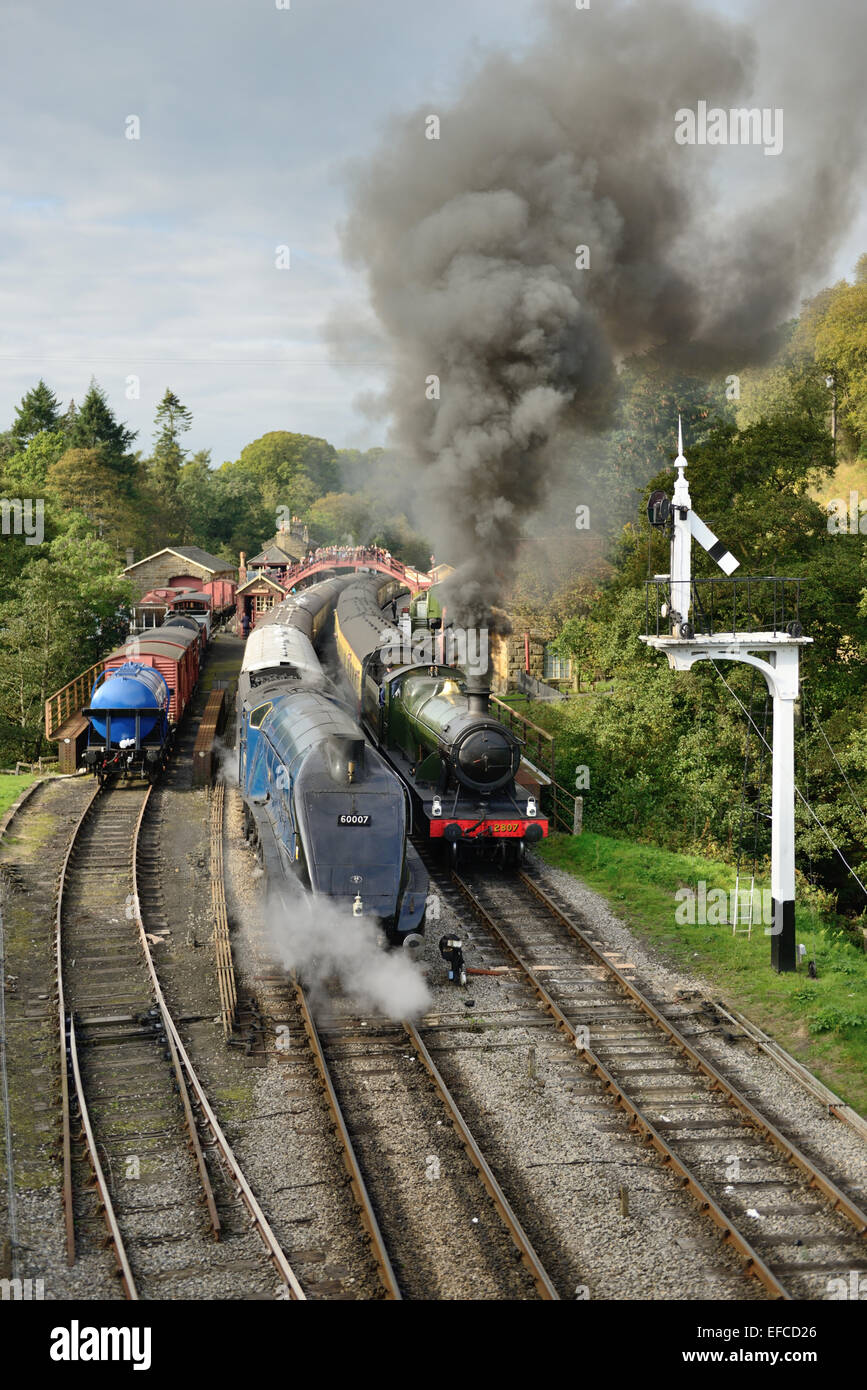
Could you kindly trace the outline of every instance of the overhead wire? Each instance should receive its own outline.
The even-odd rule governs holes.
[[[832,848],[867,898],[867,889],[856,872],[848,862],[825,826],[803,794],[795,782],[794,791],[822,831]],[[765,747],[772,753],[771,747],[756,724],[751,715],[723,675],[715,661],[711,657],[711,663],[726,688],[746,715]]]

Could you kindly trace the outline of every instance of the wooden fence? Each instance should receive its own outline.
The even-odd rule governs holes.
[[[64,723],[88,704],[90,694],[97,677],[105,668],[105,660],[96,663],[47,699],[45,706],[45,736],[49,741]]]

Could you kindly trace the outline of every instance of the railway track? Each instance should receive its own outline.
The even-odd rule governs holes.
[[[99,1248],[99,1226],[105,1225],[123,1292],[129,1299],[275,1296],[290,1299],[306,1297],[218,1122],[166,1004],[150,950],[149,933],[156,941],[169,925],[158,882],[159,855],[144,831],[151,789],[116,786],[94,792],[75,825],[60,873],[55,920],[59,1026],[62,1038],[63,1186],[68,1263]]]
[[[572,910],[534,875],[523,873],[513,879],[487,873],[458,874],[429,861],[431,874],[447,893],[456,892],[484,929],[487,966],[508,967],[534,996],[610,1098],[624,1112],[638,1140],[652,1148],[742,1260],[746,1272],[760,1282],[771,1297],[782,1299],[819,1299],[827,1297],[828,1282],[847,1270],[867,1270],[864,1240],[867,1218],[856,1202],[765,1116],[754,1101],[738,1090],[640,990],[631,978],[591,936]]]
[[[343,1146],[353,1185],[363,1187],[367,1200],[362,1209],[383,1275],[390,1270],[393,1287],[413,1298],[529,1297],[557,1299],[559,1295],[415,1025],[409,1022],[393,1026],[337,1010],[316,1025],[303,987],[295,985],[307,1033]]]
[[[280,1059],[291,1068],[295,1093],[303,1064],[314,1067],[382,1296],[388,1299],[489,1298],[556,1299],[559,1295],[481,1150],[457,1101],[447,1086],[415,1026],[357,1014],[344,996],[317,988],[315,1013],[308,989],[277,970],[256,980],[255,1004],[241,992],[241,1015],[251,1046],[262,1046],[265,1036],[278,1032]]]
[[[3,1179],[0,1200],[0,1278],[44,1278],[44,1265],[34,1257],[34,1246],[47,1239],[59,1248],[62,1238],[55,1199],[52,1107],[50,1093],[56,1058],[52,1017],[53,955],[50,932],[41,928],[51,922],[56,877],[67,846],[69,822],[75,822],[90,794],[80,779],[44,778],[31,784],[0,820],[0,1089],[3,1127],[2,1158]]]

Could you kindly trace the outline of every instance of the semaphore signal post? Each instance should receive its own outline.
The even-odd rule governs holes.
[[[801,580],[775,577],[732,577],[739,563],[692,509],[683,451],[682,428],[679,424],[677,475],[671,502],[662,491],[652,494],[648,507],[650,523],[659,529],[671,527],[670,574],[656,576],[648,583],[647,630],[641,640],[665,654],[672,670],[687,671],[699,660],[737,662],[751,666],[764,677],[773,703],[771,876],[774,926],[764,929],[771,938],[771,964],[779,972],[796,970],[795,912],[794,707],[799,695],[799,651],[813,639],[804,637],[798,615]],[[691,544],[695,538],[723,570],[725,578],[693,579],[691,571]],[[655,616],[651,611],[651,594],[655,599]]]

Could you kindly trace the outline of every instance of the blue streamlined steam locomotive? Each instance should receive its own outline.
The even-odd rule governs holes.
[[[403,942],[423,929],[429,879],[417,854],[407,840],[409,812],[405,790],[385,761],[367,742],[351,711],[341,701],[323,671],[310,637],[325,627],[344,581],[328,581],[280,604],[258,622],[248,641],[238,687],[239,780],[244,804],[245,828],[257,843],[269,881],[279,885],[291,873],[315,896],[327,897],[351,909],[353,915],[373,917],[391,942]]]

